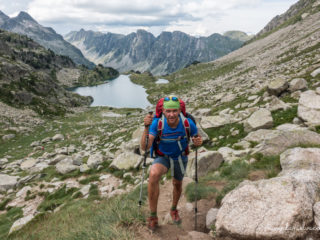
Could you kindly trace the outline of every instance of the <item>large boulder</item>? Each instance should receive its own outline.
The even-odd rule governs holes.
[[[207,133],[199,126],[197,126],[198,132],[198,133],[202,138],[203,142],[205,142],[209,140],[209,137]]]
[[[320,75],[320,68],[318,68],[312,72],[311,75],[312,77],[316,77],[319,73]]]
[[[252,114],[244,123],[244,128],[246,132],[248,132],[253,131],[259,129],[264,129],[271,128],[273,125],[273,121],[271,113],[269,110],[262,108]]]
[[[319,126],[320,124],[320,95],[315,92],[316,91],[309,90],[302,93],[301,94],[299,101],[298,110],[298,115],[302,120],[306,122],[307,125],[312,126]]]
[[[90,168],[97,168],[98,166],[99,165],[103,163],[104,159],[103,155],[99,152],[97,153],[96,153],[92,155],[90,155],[87,162],[87,166]]]
[[[294,92],[299,90],[303,90],[307,88],[307,83],[305,79],[301,78],[296,78],[292,80],[291,80],[289,84],[289,92]]]
[[[6,191],[10,189],[13,189],[16,185],[19,178],[19,177],[7,175],[5,174],[0,174],[0,192]]]
[[[124,152],[120,154],[111,162],[110,168],[118,169],[121,170],[125,169],[127,170],[131,168],[137,167],[141,161],[142,156],[139,155],[132,152]]]
[[[56,165],[56,171],[61,174],[65,174],[73,171],[79,169],[79,167],[72,164],[73,161],[71,157],[69,157],[61,161],[57,164]]]
[[[219,152],[215,151],[207,151],[203,148],[200,148],[198,152],[197,160],[198,170],[198,176],[200,177],[204,176],[210,171],[218,169],[221,164],[224,160],[222,155]],[[188,159],[188,163],[186,171],[186,176],[193,178],[195,173],[195,152],[191,152]]]
[[[266,108],[270,111],[282,110],[286,110],[290,108],[290,105],[287,104],[280,100],[279,98],[275,97],[274,97],[271,102],[266,104]]]
[[[219,127],[229,123],[229,120],[220,116],[216,115],[218,116],[206,116],[202,117],[201,121],[200,123],[202,128],[206,129],[208,128]]]
[[[26,216],[15,221],[11,227],[9,233],[9,235],[14,232],[19,230],[34,218],[34,216],[33,215],[29,215],[27,216]]]
[[[282,172],[275,178],[253,182],[247,180],[243,182],[235,189],[226,195],[222,201],[222,205],[218,212],[216,226],[217,232],[219,236],[228,236],[240,239],[302,239],[309,233],[314,221],[313,211],[314,205],[320,196],[319,192],[320,188],[320,149],[316,148],[295,148],[285,151],[280,157]]]
[[[245,156],[250,152],[250,149],[239,150],[235,150],[229,147],[222,147],[218,149],[218,151],[223,157],[224,161],[228,163],[232,163],[235,160]]]
[[[219,236],[230,236],[239,239],[295,239],[307,235],[307,230],[303,230],[305,226],[311,225],[313,218],[312,206],[314,201],[304,184],[297,181],[291,177],[279,177],[266,180],[262,180],[254,182],[245,181],[239,187],[227,194],[222,201],[222,205],[217,214],[216,226],[217,232]],[[301,231],[289,231],[286,229],[301,229]]]
[[[26,170],[31,168],[39,161],[33,158],[30,158],[26,160],[21,163],[20,167],[22,170]]]
[[[267,87],[267,90],[270,95],[273,95],[278,96],[283,92],[288,89],[289,85],[287,81],[283,79],[278,79],[271,81]]]
[[[273,155],[278,155],[287,149],[291,147],[302,145],[320,145],[320,135],[317,133],[309,130],[305,128],[301,128],[298,126],[293,128],[294,124],[290,129],[289,124],[286,128],[278,126],[277,130],[269,130],[261,129],[250,133],[243,139],[250,142],[250,141],[259,143],[254,149],[254,153],[261,153],[268,156]]]

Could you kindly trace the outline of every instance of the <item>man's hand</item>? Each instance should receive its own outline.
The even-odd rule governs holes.
[[[147,127],[151,125],[153,119],[152,112],[151,112],[147,114],[144,119],[144,123],[145,127]]]
[[[203,138],[199,135],[192,137],[193,144],[197,147],[201,146],[203,142],[202,139]]]

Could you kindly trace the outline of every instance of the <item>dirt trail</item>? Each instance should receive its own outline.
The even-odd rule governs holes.
[[[193,180],[189,178],[184,178],[183,185],[183,192],[178,205],[179,214],[182,219],[182,223],[178,225],[173,224],[169,216],[170,222],[166,221],[166,214],[167,216],[171,207],[172,199],[172,184],[171,180],[166,182],[162,185],[160,185],[160,194],[158,204],[158,209],[159,227],[153,234],[148,230],[146,226],[139,230],[140,239],[157,240],[178,240],[189,239],[187,236],[188,232],[194,231],[194,207],[191,211],[186,209],[186,205],[187,201],[184,192],[185,186]],[[206,216],[207,213],[210,208],[214,207],[215,203],[214,200],[199,200],[198,203],[197,231],[202,232],[208,232],[205,226]],[[147,213],[149,211],[146,209]]]

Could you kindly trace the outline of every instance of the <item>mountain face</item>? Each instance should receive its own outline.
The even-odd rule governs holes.
[[[92,97],[83,97],[77,94],[67,91],[64,87],[69,87],[93,85],[111,78],[118,76],[118,72],[114,69],[110,68],[106,68],[101,65],[97,66],[92,70],[82,66],[77,66],[68,56],[57,55],[51,50],[46,49],[25,35],[21,35],[5,31],[0,29],[0,101],[17,108],[29,108],[42,115],[63,115],[69,108],[84,105],[89,105],[92,101]]]
[[[300,21],[311,13],[311,14],[317,10],[317,8],[319,9],[320,4],[320,0],[300,0],[295,4],[290,7],[286,12],[280,15],[275,16],[256,36],[257,37],[272,31],[281,26],[282,25],[286,25],[294,23],[298,21]]]
[[[139,30],[135,33],[125,35],[109,33],[105,34],[99,32],[87,31],[81,29],[79,32],[73,31],[66,35],[65,39],[79,48],[89,60],[97,64],[101,64],[113,67],[121,71],[135,70],[142,71],[149,71],[154,74],[161,75],[171,73],[195,61],[206,62],[216,59],[240,47],[243,42],[236,39],[232,39],[228,37],[218,34],[214,34],[208,37],[204,37],[196,38],[182,32],[177,31],[173,32],[162,32],[158,37],[154,37],[151,33],[143,30]]]
[[[94,67],[94,64],[86,59],[83,55],[80,50],[75,47],[71,44],[64,40],[62,36],[56,33],[52,28],[48,27],[44,27],[36,22],[28,13],[24,12],[20,12],[18,16],[13,18],[8,17],[4,13],[0,11],[0,28],[8,31],[26,35],[28,36],[41,45],[55,52],[56,54],[69,56],[75,63],[84,65],[91,68]]]

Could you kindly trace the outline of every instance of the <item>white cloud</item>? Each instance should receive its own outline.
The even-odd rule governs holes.
[[[194,35],[209,35],[216,32],[222,33],[228,30],[240,30],[255,33],[262,29],[272,17],[285,11],[294,3],[299,0],[203,0],[160,0],[156,1],[144,0],[48,0],[16,0],[16,7],[14,7],[13,1],[8,0],[11,10],[15,8],[11,13],[22,10],[25,10],[42,25],[52,27],[59,33],[66,33],[72,30],[78,30],[82,28],[96,30],[101,30],[126,34],[140,28],[147,29],[156,35],[165,30],[170,31],[179,30]],[[3,6],[3,0],[0,0],[0,6]]]

